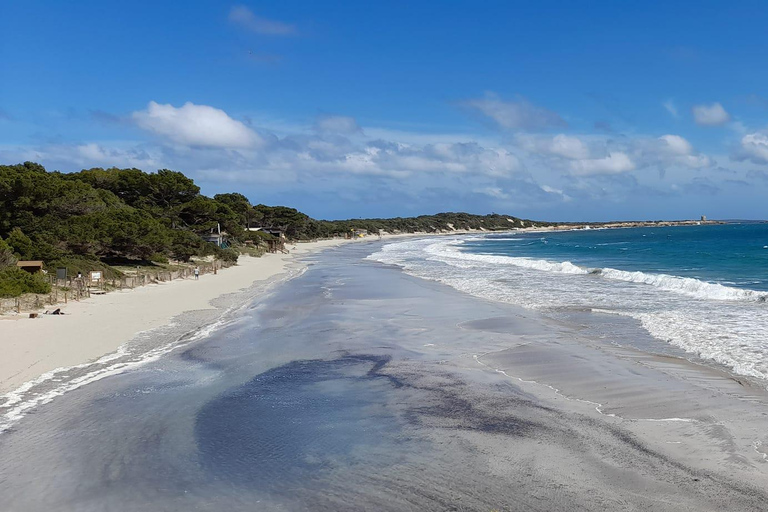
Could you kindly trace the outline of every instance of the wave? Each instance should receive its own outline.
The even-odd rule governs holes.
[[[764,334],[768,328],[768,319],[763,315],[766,293],[672,275],[622,271],[610,268],[584,268],[567,261],[557,261],[463,252],[461,239],[442,241],[420,240],[388,245],[367,258],[401,266],[407,273],[446,284],[463,292],[489,300],[520,305],[527,308],[555,314],[563,308],[586,308],[595,313],[625,316],[637,320],[645,331],[656,339],[677,347],[702,359],[714,361],[732,369],[735,373],[768,380],[768,347]]]
[[[682,294],[696,298],[710,300],[767,302],[768,293],[749,289],[738,288],[687,277],[683,277],[665,274],[648,273],[639,271],[627,271],[611,268],[589,268],[576,265],[569,261],[554,261],[530,258],[470,253],[461,251],[459,242],[452,241],[436,243],[428,246],[424,250],[433,257],[444,258],[446,263],[462,261],[496,265],[509,265],[543,271],[570,274],[596,275],[610,280],[649,285],[662,290]]]
[[[698,279],[661,274],[656,274],[640,272],[631,272],[608,268],[602,269],[601,275],[606,278],[628,282],[647,284],[664,290],[676,292],[699,298],[714,300],[743,300],[764,302],[768,294],[750,289],[742,289],[704,281]]]

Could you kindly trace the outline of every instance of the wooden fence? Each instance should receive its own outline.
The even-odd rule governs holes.
[[[97,294],[102,294],[117,290],[131,289],[150,284],[169,282],[176,280],[194,278],[194,267],[184,267],[174,270],[149,270],[138,268],[135,274],[127,275],[118,278],[106,279],[91,282],[87,276],[70,278],[63,280],[56,279],[55,274],[49,274],[51,285],[51,292],[47,294],[27,294],[13,298],[0,298],[0,314],[15,312],[18,313],[36,311],[49,306],[57,305],[61,307],[71,301],[79,301]],[[215,273],[221,268],[225,268],[230,265],[218,261],[199,264],[200,274]]]

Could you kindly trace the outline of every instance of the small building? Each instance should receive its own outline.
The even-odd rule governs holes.
[[[701,215],[701,222],[706,222],[707,219],[705,215]]]
[[[288,252],[285,246],[284,240],[278,238],[276,239],[266,240],[267,246],[267,251],[270,253],[275,253],[279,252],[286,253]]]
[[[17,261],[16,266],[23,270],[33,274],[39,272],[43,271],[43,261],[33,260],[27,261]]]
[[[209,233],[211,234],[206,234],[202,236],[203,240],[210,243],[213,243],[218,246],[221,247],[224,241],[224,237],[222,233]]]
[[[217,224],[217,227],[210,230],[210,233],[200,236],[205,242],[213,243],[219,247],[225,248],[228,247],[228,234],[221,230],[220,224]]]
[[[262,228],[262,232],[263,231],[279,239],[280,240],[285,240],[286,238],[285,231],[281,229],[277,228]]]

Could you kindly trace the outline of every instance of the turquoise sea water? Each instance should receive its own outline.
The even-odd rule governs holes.
[[[492,235],[465,243],[462,250],[466,252],[571,262],[579,266],[589,268],[608,268],[685,277],[746,289],[768,291],[768,223],[755,223],[654,228],[583,230],[554,233],[535,233],[515,235]]]
[[[443,282],[471,294],[493,300],[514,303],[556,315],[565,311],[579,310],[635,318],[652,337],[700,357],[718,362],[741,374],[768,380],[768,224],[735,224],[552,232],[515,232],[466,237],[414,240],[387,245],[371,258],[402,266],[408,273]]]

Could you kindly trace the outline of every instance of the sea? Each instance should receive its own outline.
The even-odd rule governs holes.
[[[574,312],[587,312],[605,317],[628,320],[657,341],[657,346],[666,346],[703,361],[725,366],[736,374],[768,380],[768,223],[726,223],[728,224],[614,229],[586,229],[552,232],[510,232],[459,237],[444,237],[404,241],[387,245],[369,257],[380,262],[401,266],[409,274],[444,283],[466,293],[490,300],[517,304],[557,319],[573,318]],[[633,338],[625,329],[624,337]]]

